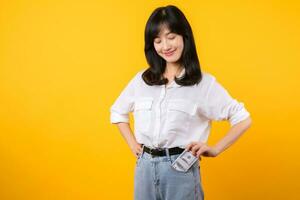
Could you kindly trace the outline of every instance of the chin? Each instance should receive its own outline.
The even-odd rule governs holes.
[[[174,58],[165,58],[165,59],[167,62],[174,63],[178,61],[180,59]]]
[[[180,59],[176,56],[172,57],[164,57],[164,59],[168,62],[176,62]]]

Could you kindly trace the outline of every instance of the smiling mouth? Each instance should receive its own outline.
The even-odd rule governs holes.
[[[168,56],[172,55],[175,51],[174,49],[173,51],[166,53],[163,54],[167,56]]]

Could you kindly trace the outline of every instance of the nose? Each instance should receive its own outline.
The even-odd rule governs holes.
[[[164,40],[163,43],[163,44],[162,48],[164,52],[166,52],[170,50],[171,48],[170,43],[169,45],[168,41]]]

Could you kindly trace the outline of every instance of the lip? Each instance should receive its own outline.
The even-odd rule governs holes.
[[[164,55],[169,56],[171,56],[175,51],[174,49],[173,51],[165,53],[164,54]]]

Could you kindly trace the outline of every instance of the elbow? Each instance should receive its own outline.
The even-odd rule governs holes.
[[[244,128],[242,129],[247,129],[251,127],[252,121],[251,117],[249,115],[247,118],[240,121],[231,125],[232,127],[234,126],[238,126]]]
[[[130,126],[129,122],[126,122],[123,121],[119,122],[115,122],[111,124],[113,124],[120,128],[121,127],[126,126]]]
[[[129,122],[127,121],[119,121],[115,122],[111,122],[111,124],[117,125],[124,124],[129,124]]]
[[[244,120],[243,121],[244,125],[247,129],[251,127],[252,123],[252,119],[250,116],[248,117]]]
[[[119,112],[111,112],[110,119],[110,123],[113,124],[119,125],[119,123],[129,123],[129,117],[128,113],[122,114]]]

